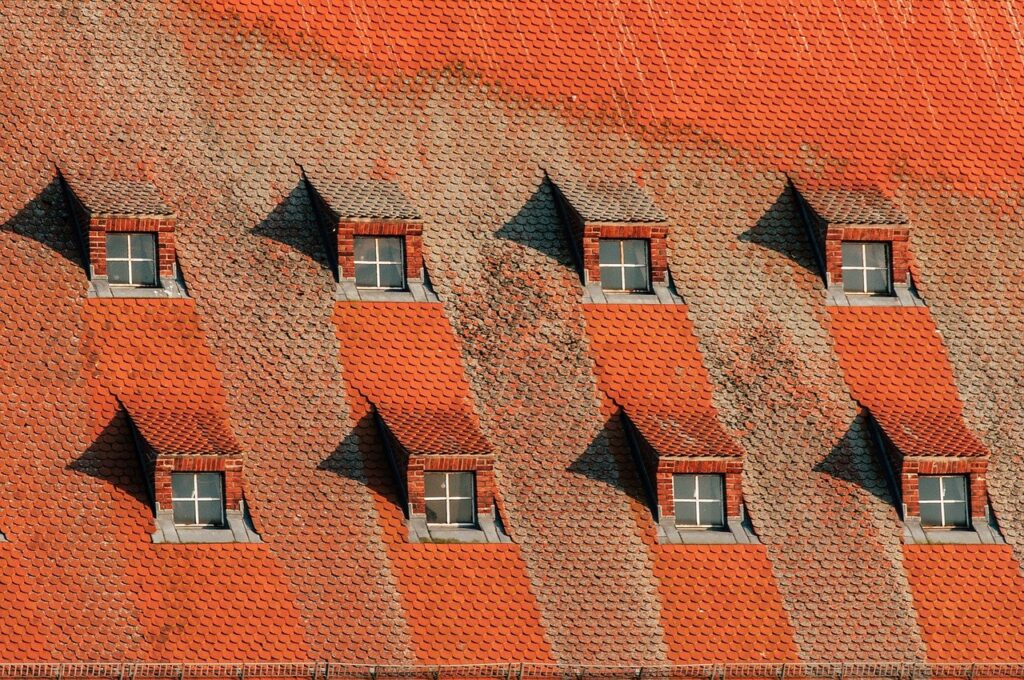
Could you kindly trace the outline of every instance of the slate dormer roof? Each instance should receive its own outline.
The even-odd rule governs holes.
[[[346,178],[324,174],[313,174],[310,179],[315,189],[338,219],[345,220],[414,221],[421,219],[420,214],[397,183],[388,179]]]
[[[554,184],[585,223],[654,223],[663,222],[668,218],[654,203],[646,191],[634,179],[590,179],[558,175]]]

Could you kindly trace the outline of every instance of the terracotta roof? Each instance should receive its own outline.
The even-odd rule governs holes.
[[[939,662],[977,661],[1024,662],[1024,582],[1019,563],[1009,546],[951,545],[947,546],[905,546],[906,566],[922,631],[928,646],[928,660]]]
[[[73,179],[66,178],[74,194],[87,210],[94,216],[173,216],[173,210],[165,205],[156,187],[151,182],[102,178],[98,177],[77,177]]]
[[[555,182],[558,189],[585,222],[639,223],[662,222],[666,220],[666,216],[652,201],[644,189],[631,179],[607,180],[582,180],[559,175]]]
[[[927,307],[897,308],[844,307],[831,309],[831,330],[846,378],[854,398],[869,409],[891,441],[904,455],[986,456],[987,452],[984,446],[968,428],[962,416],[963,405],[959,397],[951,368],[942,339]]]
[[[325,173],[311,175],[310,180],[315,189],[330,208],[340,219],[396,220],[418,220],[421,216],[397,183],[383,179],[341,178]]]
[[[832,224],[906,224],[908,221],[890,199],[875,187],[845,187],[804,185],[798,187],[799,192],[819,217]]]
[[[909,447],[968,449],[972,438],[991,452],[988,485],[999,526],[1018,564],[1024,548],[1024,417],[1018,375],[1024,363],[1024,237],[1020,177],[1024,168],[1023,73],[1012,6],[1005,3],[865,3],[852,0],[755,0],[738,5],[689,2],[519,2],[266,0],[177,3],[129,0],[102,8],[77,3],[58,17],[46,3],[20,2],[5,11],[0,106],[0,385],[0,573],[1,660],[313,660],[406,666],[443,660],[658,666],[690,658],[752,658],[755,653],[817,661],[919,662],[951,649],[982,657],[989,639],[954,642],[936,633],[962,613],[921,599],[919,557],[902,546],[902,527],[870,444],[859,400]],[[764,548],[680,550],[659,546],[607,385],[606,353],[593,349],[579,283],[546,169],[557,167],[608,181],[635,181],[666,218],[669,270],[697,339],[718,422],[745,454],[742,488]],[[421,320],[382,307],[336,311],[336,288],[296,162],[360,178],[388,177],[423,217],[423,244],[440,310]],[[790,183],[878,188],[913,225],[914,283],[927,282],[928,316],[903,317],[873,307],[848,336],[826,301]],[[371,399],[398,393],[403,400],[377,406],[413,446],[455,446],[429,424],[439,405],[494,450],[496,483],[515,544],[491,547],[407,545],[391,479],[367,422]],[[219,437],[186,429],[179,414],[222,413],[245,458],[245,499],[263,544],[211,546],[153,545],[152,514],[120,401],[139,419],[188,440]],[[55,173],[54,158],[69,178],[145,177],[179,217],[174,243],[191,302],[93,300]],[[988,583],[991,649],[1003,659],[1021,645],[1011,624],[1017,588],[1010,559],[989,557],[932,564],[954,595]],[[380,314],[388,329],[424,326],[426,339],[402,340],[428,358],[380,370],[408,383],[384,385],[365,367],[381,353],[356,326]],[[656,374],[650,383],[697,405],[684,380]],[[887,383],[850,377],[883,360]],[[595,196],[625,216],[617,190]]]
[[[711,387],[685,305],[666,306],[621,304],[617,305],[588,305],[585,309],[588,336],[593,351],[600,387],[617,405],[621,406],[648,443],[662,456],[739,456],[743,453],[720,424],[713,404]]]
[[[461,363],[460,347],[439,305],[412,303],[339,303],[334,310],[346,379],[350,387],[374,405],[395,437],[410,454],[434,454],[451,455],[489,453],[491,448],[482,435]]]

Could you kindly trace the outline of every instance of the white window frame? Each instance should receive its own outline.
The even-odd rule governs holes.
[[[960,529],[969,528],[971,520],[970,499],[970,482],[969,475],[919,475],[919,479],[925,477],[938,480],[940,496],[938,500],[921,500],[919,495],[918,501],[919,505],[939,505],[941,525],[923,525],[925,529]],[[950,525],[946,523],[946,514],[945,510],[947,505],[960,505],[964,506],[966,523],[962,525]],[[964,485],[964,498],[960,500],[945,500],[947,479],[962,480]],[[920,495],[920,480],[918,490]]]
[[[374,239],[374,260],[354,260],[354,265],[374,265],[375,285],[370,286],[357,283],[358,289],[396,291],[405,290],[407,285],[405,266],[405,237],[399,236],[355,235],[353,239],[353,252],[356,239]],[[380,268],[382,264],[391,265],[398,264],[401,275],[401,282],[399,286],[395,287],[381,285]],[[396,239],[399,243],[399,261],[386,261],[381,259],[380,250],[380,239]],[[353,278],[357,277],[354,267],[353,272]]]
[[[651,291],[651,252],[650,239],[638,238],[598,238],[599,253],[602,240],[606,242],[613,241],[618,243],[618,262],[607,264],[599,262],[602,289],[608,292],[617,293],[646,293]],[[625,241],[642,241],[644,244],[645,260],[644,264],[625,264],[624,247]],[[625,288],[626,269],[646,269],[645,287],[641,289]],[[606,269],[619,269],[623,288],[610,288],[605,286],[606,278],[604,274]]]
[[[676,522],[676,526],[688,528],[711,529],[719,529],[725,527],[727,519],[725,475],[720,473],[674,473],[672,478],[673,508],[673,518]],[[700,494],[700,477],[717,477],[721,483],[722,493],[722,499],[701,499]],[[695,478],[694,489],[694,498],[676,498],[676,476],[691,476]],[[695,505],[697,524],[679,524],[677,519],[676,506],[681,503]],[[701,522],[701,510],[702,504],[711,504],[720,505],[721,512],[716,514],[716,519],[721,518],[721,523],[710,524]]]
[[[424,496],[424,508],[428,502],[441,500],[445,501],[445,522],[428,522],[429,526],[447,527],[470,528],[477,526],[476,496],[476,473],[471,471],[445,471],[429,470],[423,474],[445,474],[445,480],[444,486],[445,496]],[[456,474],[470,474],[472,479],[472,490],[470,496],[453,496],[450,492],[451,487],[450,476]],[[469,523],[458,523],[450,521],[452,516],[451,501],[456,500],[471,500],[472,518]]]
[[[106,256],[109,279],[109,262],[128,262],[128,282],[108,283],[114,286],[149,287],[158,287],[160,282],[159,261],[159,246],[157,234],[150,232],[108,232],[106,236],[125,236],[127,244],[127,257],[122,258]],[[153,237],[154,253],[152,260],[148,258],[132,257],[132,236],[147,235]],[[153,262],[154,279],[153,283],[141,283],[133,281],[133,272],[132,263],[137,262],[149,262]]]
[[[892,263],[892,247],[891,242],[883,241],[851,241],[844,241],[842,245],[859,245],[861,250],[861,266],[852,266],[847,264],[844,257],[841,267],[843,280],[843,289],[846,294],[859,295],[891,295],[893,290]],[[885,263],[883,267],[875,267],[867,266],[866,249],[868,245],[883,245],[885,252]],[[884,293],[878,293],[867,290],[867,275],[868,271],[885,271],[886,289]],[[851,281],[848,277],[855,273],[860,285],[857,290],[849,290],[846,286]]]
[[[200,524],[183,524],[175,523],[176,526],[193,527],[205,527],[209,526],[222,527],[226,526],[224,491],[224,481],[223,474],[212,472],[172,472],[171,475],[192,475],[192,495],[189,497],[173,497],[173,482],[172,485],[172,506],[180,502],[194,504],[194,515],[198,520],[199,516],[199,503],[202,501],[219,501],[220,515],[218,523],[214,525]],[[216,474],[220,479],[221,496],[217,497],[202,497],[198,496],[198,476],[201,474]]]

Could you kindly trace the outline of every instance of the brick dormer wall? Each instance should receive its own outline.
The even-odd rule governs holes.
[[[668,229],[666,225],[652,224],[615,224],[583,223],[578,231],[580,235],[580,245],[584,269],[584,284],[593,283],[600,284],[601,278],[599,251],[601,239],[640,239],[647,240],[649,244],[651,282],[655,284],[668,284],[667,245]]]
[[[987,491],[987,474],[988,460],[984,458],[951,459],[947,458],[913,457],[903,457],[899,474],[905,515],[913,518],[920,517],[918,477],[922,475],[968,475],[970,513],[972,518],[983,519],[987,517],[988,498]]]
[[[453,456],[431,455],[411,455],[406,466],[406,482],[410,516],[425,516],[426,510],[425,505],[424,472],[475,472],[475,504],[478,517],[490,517],[494,514],[495,500],[494,455],[465,455]]]
[[[829,286],[842,286],[842,242],[849,241],[886,242],[891,245],[891,270],[893,284],[910,285],[909,238],[909,227],[905,225],[897,225],[831,224],[825,223],[824,230],[825,257],[827,280]]]
[[[728,519],[739,519],[742,515],[742,480],[743,458],[715,457],[682,459],[662,457],[657,463],[654,484],[660,518],[670,518],[674,516],[675,510],[673,504],[673,474],[721,474],[724,478],[726,515]]]
[[[333,218],[336,249],[337,275],[339,279],[353,279],[355,275],[354,254],[354,237],[359,236],[389,236],[402,237],[404,242],[405,274],[407,281],[422,282],[424,278],[424,264],[422,242],[422,224],[417,221],[355,221],[339,219],[330,212]]]
[[[106,215],[94,216],[88,215],[87,228],[88,250],[90,277],[107,276],[106,234],[116,232],[147,233],[156,233],[158,273],[161,280],[169,280],[176,277],[175,225],[177,220],[172,216],[126,216]]]
[[[223,474],[225,510],[240,510],[243,498],[242,474],[243,466],[242,455],[235,454],[230,456],[221,455],[209,456],[153,455],[152,460],[154,500],[158,510],[168,510],[172,508],[172,473],[181,472],[218,472]]]

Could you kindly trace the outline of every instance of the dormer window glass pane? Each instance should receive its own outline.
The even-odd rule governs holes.
[[[360,288],[388,290],[405,290],[404,261],[404,238],[397,237],[355,236],[354,241],[355,271],[356,286]]]
[[[221,527],[225,524],[224,508],[223,475],[219,473],[189,473],[172,473],[172,497],[174,524],[184,526]]]
[[[967,477],[963,475],[954,475],[950,476],[918,476],[921,526],[936,528],[966,528],[969,524],[969,513]]]
[[[109,284],[132,286],[158,286],[156,251],[156,235],[151,233],[108,233],[106,237],[107,259],[107,275]]]
[[[863,242],[843,241],[842,246],[842,274],[844,291],[848,293],[878,295],[891,295],[891,245],[886,242]]]
[[[424,483],[426,518],[428,524],[467,527],[475,526],[475,472],[424,472]]]
[[[719,474],[674,474],[673,479],[673,499],[675,514],[675,522],[677,526],[700,528],[722,528],[725,524],[724,478]]]
[[[599,239],[599,254],[602,290],[617,292],[646,292],[650,290],[649,247],[648,241],[644,239]]]

